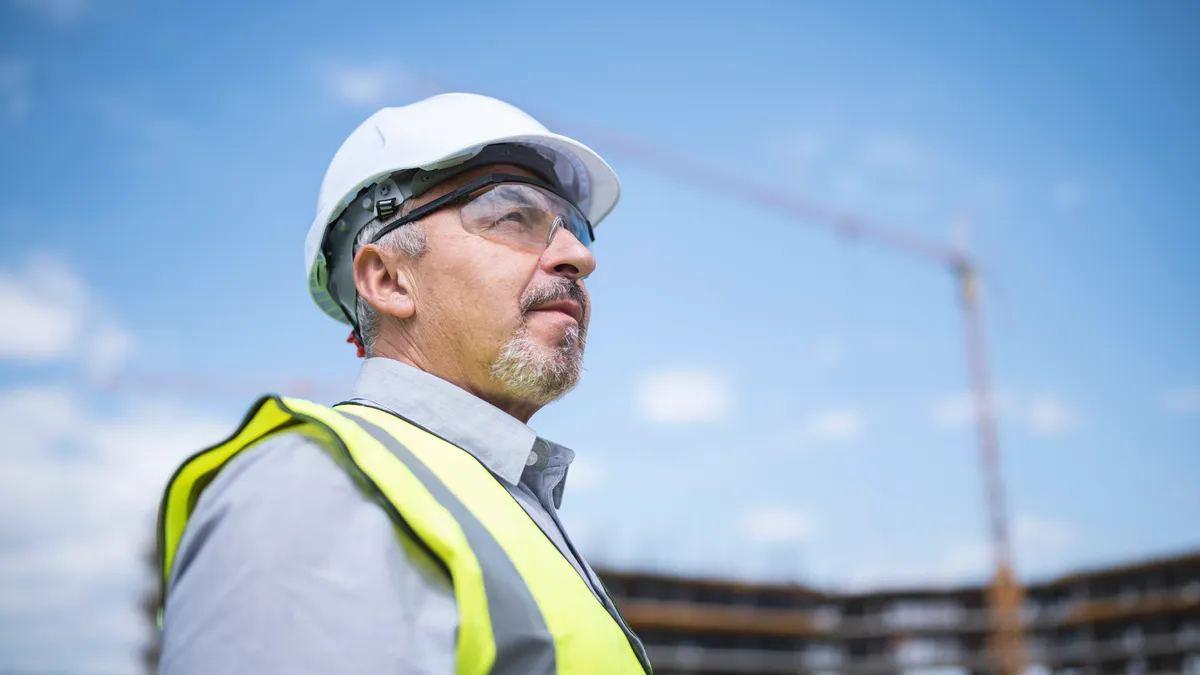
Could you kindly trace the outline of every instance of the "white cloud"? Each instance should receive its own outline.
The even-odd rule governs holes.
[[[9,432],[0,461],[0,542],[0,579],[0,622],[13,626],[3,638],[4,666],[31,670],[96,672],[123,660],[129,671],[144,630],[135,604],[151,575],[143,561],[153,537],[153,524],[159,495],[176,464],[191,452],[219,440],[232,429],[231,423],[166,404],[124,404],[116,414],[99,415],[77,394],[61,387],[28,387],[0,391],[0,422]]]
[[[953,544],[944,550],[937,566],[936,576],[946,581],[976,581],[989,578],[993,572],[993,562],[994,558],[990,542],[980,539],[974,539]]]
[[[818,446],[851,444],[861,440],[864,435],[867,424],[866,414],[860,409],[853,407],[838,407],[818,411],[803,417],[797,424],[774,435],[768,444],[780,450],[808,449]]]
[[[166,113],[131,96],[108,92],[103,92],[87,97],[86,103],[104,125],[115,134],[126,137],[136,143],[130,147],[133,158],[145,164],[158,165],[169,162],[174,166],[178,164],[181,156],[192,156],[208,148],[194,126],[187,121]]]
[[[223,437],[233,425],[160,402],[135,404],[111,399],[104,401],[104,414],[97,412],[82,393],[59,386],[26,386],[0,390],[0,427],[6,431],[0,450],[0,581],[0,668],[24,672],[133,672],[138,669],[137,650],[148,632],[137,602],[153,575],[144,560],[152,541],[157,499],[170,473],[184,456]],[[0,358],[31,363],[79,362],[86,374],[100,378],[117,370],[133,348],[133,336],[104,311],[102,302],[69,266],[51,257],[34,257],[17,269],[0,269]]]
[[[798,183],[806,189],[817,189],[809,184],[816,162],[828,151],[829,140],[826,136],[807,130],[803,130],[785,135],[778,144],[779,151],[784,155],[784,159],[796,170],[797,175],[793,177],[793,182]]]
[[[814,523],[810,516],[792,508],[774,507],[763,507],[747,513],[740,522],[740,530],[745,537],[751,541],[765,543],[779,543],[801,541],[810,538],[814,530]]]
[[[1074,528],[1065,522],[1030,514],[1017,515],[1014,521],[1014,529],[1015,545],[1019,554],[1026,557],[1051,556],[1059,555],[1067,551],[1077,543],[1078,535]]]
[[[975,406],[973,398],[970,392],[961,392],[943,398],[935,402],[931,409],[931,420],[936,427],[947,429],[955,429],[965,427],[973,423],[975,416]]]
[[[856,128],[843,121],[831,121],[826,126],[779,133],[774,140],[772,150],[779,155],[793,186],[810,195],[823,195],[819,201],[851,209],[860,215],[889,223],[950,220],[966,208],[979,214],[993,211],[1012,199],[1012,192],[1005,180],[982,167],[968,166],[954,156],[953,148],[939,147],[921,134],[902,128]]]
[[[31,82],[31,64],[26,60],[13,57],[0,58],[0,114],[5,115],[11,121],[18,122],[26,119],[32,107]]]
[[[847,349],[844,340],[832,338],[824,338],[815,343],[812,349],[812,357],[813,361],[817,366],[825,368],[831,368],[839,365],[845,360]]]
[[[943,162],[930,147],[916,137],[893,130],[871,130],[862,135],[860,142],[861,157],[866,166],[882,172],[899,175],[932,175],[940,169]]]
[[[6,436],[4,455],[10,460],[18,460],[30,453],[36,453],[46,445],[78,433],[79,414],[75,404],[75,398],[59,387],[28,387],[22,389],[0,392],[0,428],[11,430]]]
[[[644,376],[639,383],[637,395],[639,410],[643,417],[651,421],[666,424],[714,421],[723,418],[729,410],[731,397],[727,383],[720,377],[713,373],[701,371],[664,371]]]
[[[1163,409],[1167,412],[1175,414],[1195,414],[1200,413],[1200,385],[1190,387],[1181,387],[1164,392],[1161,399]]]
[[[1074,428],[1078,423],[1078,414],[1066,403],[1055,397],[1047,395],[1041,395],[1032,400],[1025,411],[1025,417],[1027,425],[1034,433],[1044,436],[1058,435]]]
[[[70,269],[53,259],[39,258],[30,261],[21,273],[15,274],[0,269],[0,314],[5,320],[0,326],[0,358],[15,358],[29,360],[47,360],[63,358],[73,350],[81,331],[83,315],[86,308],[86,292],[81,282]]]
[[[865,172],[856,168],[844,168],[831,175],[829,192],[836,200],[848,203],[863,203],[871,199],[872,193],[872,186],[876,181]]]
[[[822,411],[813,415],[809,420],[808,425],[811,439],[816,442],[843,443],[855,441],[862,437],[865,426],[865,415],[859,410],[852,408],[841,408]]]
[[[12,0],[13,4],[35,14],[41,18],[59,25],[64,25],[72,23],[84,16],[92,7],[95,0]]]
[[[1073,405],[1054,395],[1040,394],[1026,398],[1019,397],[1005,390],[993,390],[992,401],[994,415],[999,419],[1007,419],[1020,425],[1031,433],[1041,436],[1060,435],[1079,427],[1080,415]],[[934,427],[946,429],[961,429],[973,425],[975,418],[974,400],[971,392],[963,392],[939,399],[931,406],[930,417]]]
[[[1021,514],[1011,520],[1011,532],[1014,562],[1019,575],[1042,575],[1059,572],[1069,559],[1079,540],[1078,532],[1069,524],[1063,521],[1030,514]],[[951,545],[943,553],[939,568],[941,577],[948,580],[961,581],[989,578],[993,572],[993,553],[990,541],[979,539]]]
[[[1075,210],[1084,204],[1087,196],[1087,191],[1084,185],[1077,181],[1071,180],[1063,180],[1056,184],[1053,189],[1053,200],[1056,206],[1064,210]]]
[[[99,301],[70,267],[51,257],[32,257],[21,270],[13,271],[0,269],[0,344],[0,359],[42,363],[75,359],[80,360],[90,375],[101,376],[113,373],[133,350],[133,337],[104,312]]]
[[[588,457],[577,455],[570,465],[568,475],[568,484],[571,491],[585,491],[590,490],[604,482],[607,478],[607,471],[603,465]]]
[[[368,65],[328,64],[319,68],[320,76],[330,95],[340,102],[353,106],[367,108],[375,108],[411,96],[418,87],[416,79],[409,73],[396,65],[379,63]]]
[[[904,346],[902,340],[893,335],[881,334],[875,334],[867,341],[867,347],[871,353],[876,355],[895,356],[901,352]]]
[[[785,155],[801,164],[805,164],[825,152],[829,145],[829,139],[824,135],[811,130],[801,130],[786,135],[781,141],[779,147]]]
[[[114,374],[133,352],[135,341],[130,333],[112,321],[105,321],[99,325],[89,338],[81,345],[84,355],[84,365],[89,375],[95,379],[103,379]]]
[[[984,208],[992,208],[1005,204],[1010,201],[1012,189],[1008,184],[997,178],[989,176],[984,176],[977,179],[968,190],[972,203]]]

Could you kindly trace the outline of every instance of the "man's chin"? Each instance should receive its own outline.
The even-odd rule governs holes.
[[[515,398],[543,405],[560,397],[575,386],[581,373],[585,334],[575,325],[556,331],[545,331],[546,326],[531,327],[530,322],[521,327],[503,347],[492,365],[492,374]]]
[[[564,333],[572,331],[580,331],[580,325],[571,315],[557,311],[529,311],[524,319],[527,331],[540,342],[547,343],[556,342],[562,339]]]
[[[553,354],[561,355],[564,350],[573,351],[582,347],[582,340],[583,332],[573,318],[565,315],[565,320],[556,320],[553,324],[535,325],[531,321],[526,328],[529,340],[542,352],[548,355]]]

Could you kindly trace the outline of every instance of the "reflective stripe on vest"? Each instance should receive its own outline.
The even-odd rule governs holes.
[[[186,461],[168,486],[160,516],[160,542],[165,590],[181,536],[201,491],[226,462],[267,435],[281,431],[298,430],[319,440],[369,497],[383,508],[406,537],[423,549],[450,576],[459,610],[457,655],[458,673],[638,673],[650,671],[641,646],[607,610],[579,575],[503,487],[473,456],[441,439],[388,413],[355,405],[341,406],[336,410],[298,399],[262,398],[231,439]]]

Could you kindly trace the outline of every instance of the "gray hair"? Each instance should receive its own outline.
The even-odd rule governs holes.
[[[403,255],[413,260],[420,259],[427,250],[427,240],[422,223],[414,222],[396,228],[374,243],[389,255]],[[356,303],[356,317],[364,351],[368,357],[374,356],[375,346],[381,332],[382,313],[358,295]],[[394,217],[372,219],[361,229],[354,242],[353,252],[354,256],[362,246],[371,242],[384,227],[406,215],[413,207],[406,202]]]

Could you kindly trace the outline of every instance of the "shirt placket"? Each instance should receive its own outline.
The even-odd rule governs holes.
[[[555,488],[564,480],[568,465],[567,461],[553,462],[553,451],[543,439],[539,438],[531,452],[526,471],[521,479],[539,500],[552,520],[567,549],[562,551],[564,556],[571,556],[585,582],[626,635],[642,663],[649,664],[644,647],[627,623],[597,575],[578,552],[557,515],[559,500],[554,499]]]

